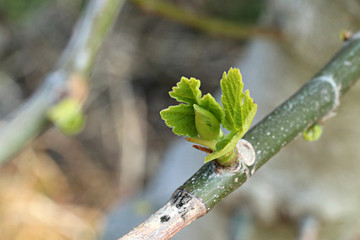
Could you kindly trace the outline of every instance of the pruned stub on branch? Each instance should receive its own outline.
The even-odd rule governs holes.
[[[179,189],[174,193],[169,201],[160,209],[155,213],[145,222],[134,229],[126,235],[118,240],[143,239],[157,239],[161,240],[170,238],[187,225],[196,219],[206,214],[206,208],[203,202],[185,190]]]

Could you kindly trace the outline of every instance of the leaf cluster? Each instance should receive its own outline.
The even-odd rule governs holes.
[[[253,101],[248,90],[243,93],[243,86],[242,77],[239,69],[231,68],[226,75],[225,71],[220,82],[222,93],[221,100],[222,106],[217,102],[211,94],[202,95],[200,88],[200,81],[194,78],[189,78],[182,77],[180,82],[168,93],[181,104],[162,110],[160,113],[167,126],[171,127],[175,134],[186,136],[189,141],[200,144],[210,149],[212,153],[205,157],[205,162],[217,159],[219,162],[234,151],[236,144],[243,136],[249,128],[257,109],[257,105]],[[220,127],[220,123],[225,128],[231,132],[226,135],[224,135]]]

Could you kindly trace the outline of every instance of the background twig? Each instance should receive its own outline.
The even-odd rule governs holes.
[[[20,149],[31,139],[37,135],[47,127],[46,118],[47,110],[55,103],[65,96],[68,90],[67,83],[72,75],[81,75],[82,78],[87,78],[92,68],[96,55],[108,32],[116,18],[118,12],[124,1],[122,0],[92,0],[87,7],[83,15],[80,19],[75,27],[70,41],[59,61],[56,70],[51,73],[45,78],[44,82],[29,100],[7,117],[1,125],[0,132],[0,162],[4,161],[10,157]]]
[[[273,38],[279,39],[282,37],[280,31],[276,30],[277,29],[264,28],[257,26],[246,25],[224,20],[206,16],[202,16],[200,14],[193,13],[179,6],[160,0],[153,1],[141,0],[131,0],[131,1],[146,11],[148,11],[171,20],[191,27],[205,32],[212,35],[221,36],[239,39],[247,39],[256,36],[268,37]]]

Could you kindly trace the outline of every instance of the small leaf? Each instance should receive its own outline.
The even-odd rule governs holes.
[[[213,140],[219,136],[220,132],[220,122],[211,112],[206,109],[195,104],[193,105],[195,112],[195,123],[197,131],[198,132],[200,137],[205,140]]]
[[[165,122],[167,126],[171,127],[173,131],[176,135],[181,135],[188,136],[194,138],[198,136],[198,133],[196,129],[195,122],[195,112],[192,105],[182,104],[181,104],[174,106],[170,106],[170,107],[161,111],[160,114],[162,118]]]
[[[231,131],[236,130],[240,130],[242,126],[242,111],[241,107],[244,95],[243,92],[243,88],[242,77],[239,70],[231,68],[227,74],[224,72],[222,79],[220,83],[221,84],[222,94],[221,101],[224,109],[225,117],[222,123],[224,127]]]
[[[199,102],[199,106],[206,109],[210,112],[217,118],[219,122],[222,122],[224,115],[223,109],[222,108],[218,102],[216,101],[212,95],[208,93],[201,98]]]
[[[178,82],[176,87],[173,87],[171,92],[169,92],[169,95],[173,98],[180,102],[182,102],[192,104],[197,104],[200,99],[202,94],[199,88],[200,88],[200,81],[194,78],[186,79],[188,78],[182,77],[180,82]]]
[[[243,135],[248,130],[255,115],[257,109],[257,105],[253,101],[247,89],[243,94],[243,88],[242,77],[239,69],[235,69],[231,68],[228,73],[229,74],[224,73],[221,82],[222,95],[221,99],[224,110],[225,115],[224,119],[222,123],[224,127],[231,131],[239,131]]]
[[[69,135],[74,135],[80,132],[83,128],[85,124],[85,117],[82,111],[81,106],[77,100],[70,98],[66,98],[62,100],[48,111],[48,117],[64,134]]]

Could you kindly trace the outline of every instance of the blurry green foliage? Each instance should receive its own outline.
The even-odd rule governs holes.
[[[21,18],[29,12],[37,8],[43,4],[44,3],[49,1],[51,0],[0,0],[0,12],[3,18],[4,18],[10,21],[15,21]]]
[[[220,1],[216,0],[207,0],[206,3],[207,10],[214,16],[220,17],[220,18],[233,21],[245,23],[255,23],[260,15],[263,9],[265,4],[265,0],[224,0]]]

